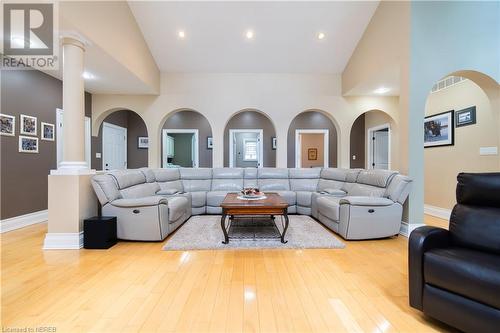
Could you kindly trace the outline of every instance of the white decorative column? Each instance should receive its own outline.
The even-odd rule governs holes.
[[[90,180],[96,170],[91,170],[85,161],[85,128],[84,81],[83,77],[85,42],[80,38],[71,36],[62,38],[63,56],[62,62],[63,76],[63,158],[57,170],[52,170],[48,178],[48,231],[46,235],[43,249],[80,249],[83,245],[83,220],[97,214],[97,202],[91,186]]]

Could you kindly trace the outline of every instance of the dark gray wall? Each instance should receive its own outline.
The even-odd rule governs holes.
[[[274,127],[270,120],[264,115],[256,111],[249,110],[241,112],[232,117],[226,126],[224,132],[224,167],[229,167],[229,129],[263,129],[263,149],[264,167],[276,167],[276,150],[272,150],[272,143],[271,138],[276,136]]]
[[[3,70],[1,74],[1,113],[16,116],[15,137],[0,136],[1,155],[1,219],[13,217],[47,209],[48,176],[51,169],[56,169],[57,155],[56,141],[40,141],[40,123],[45,122],[55,124],[56,120],[56,108],[62,108],[62,81],[41,72],[33,70],[23,70],[17,71]],[[18,146],[20,114],[24,114],[37,117],[39,148],[39,154],[18,153]],[[85,114],[91,117],[91,94],[85,93]]]
[[[193,134],[185,133],[171,133],[170,136],[174,138],[174,156],[171,163],[185,167],[193,167],[192,154],[192,140]]]
[[[140,116],[134,112],[129,110],[119,110],[112,113],[105,118],[103,122],[109,123],[126,128],[127,128],[127,164],[128,168],[133,168],[148,167],[148,149],[139,149],[137,144],[138,136],[148,136],[146,125]],[[102,170],[102,158],[98,159],[96,157],[96,153],[102,153],[102,123],[97,137],[92,137],[92,145],[91,160],[92,168],[98,170]]]
[[[351,129],[350,138],[350,168],[365,168],[365,144],[366,140],[365,121],[365,114],[361,114],[355,121]],[[356,155],[356,160],[353,160],[353,155]]]
[[[337,167],[337,134],[336,129],[332,121],[324,114],[318,111],[306,111],[296,116],[292,121],[289,127],[287,141],[287,164],[289,168],[295,167],[295,133],[296,129],[329,129],[329,167]]]
[[[175,113],[166,120],[163,129],[198,129],[199,139],[199,167],[213,167],[212,149],[207,149],[207,137],[212,136],[212,131],[208,120],[198,112],[189,110],[183,110]]]

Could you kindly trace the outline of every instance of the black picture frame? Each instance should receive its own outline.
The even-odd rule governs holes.
[[[277,148],[277,139],[276,137],[272,137],[271,140],[271,142],[272,150],[276,150]]]
[[[424,118],[423,130],[424,138],[424,148],[441,147],[454,145],[454,125],[455,119],[454,110],[451,110],[428,116]],[[447,129],[446,136],[442,135],[442,129],[444,126]],[[441,127],[441,123],[445,121],[446,125]],[[438,137],[444,137],[441,139]],[[434,127],[437,125],[438,127]]]
[[[476,124],[476,106],[472,106],[455,112],[455,127],[461,127]]]
[[[208,136],[207,139],[207,149],[213,149],[213,138],[212,136]]]

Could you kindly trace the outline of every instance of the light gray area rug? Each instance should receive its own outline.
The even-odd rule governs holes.
[[[170,237],[167,240],[163,250],[192,250],[215,249],[254,249],[252,248],[265,249],[283,248],[290,249],[320,249],[344,248],[345,246],[334,234],[319,223],[308,216],[294,215],[289,216],[289,226],[285,238],[288,242],[283,244],[277,239],[246,240],[234,239],[230,239],[229,244],[222,244],[223,234],[220,224],[220,216],[193,216]],[[281,231],[281,225],[277,219],[277,223]]]

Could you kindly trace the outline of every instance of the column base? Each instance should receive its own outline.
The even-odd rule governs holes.
[[[83,231],[78,233],[46,233],[44,241],[43,250],[58,250],[65,249],[63,250],[72,249],[79,249],[83,248]]]
[[[422,223],[416,223],[410,224],[406,222],[403,221],[402,220],[399,234],[403,236],[408,238],[412,231],[419,227],[424,226],[426,225]]]
[[[94,174],[97,172],[93,169],[89,169],[87,163],[83,161],[74,162],[72,161],[66,162],[62,161],[57,170],[51,170],[50,174],[53,175],[85,175]]]

